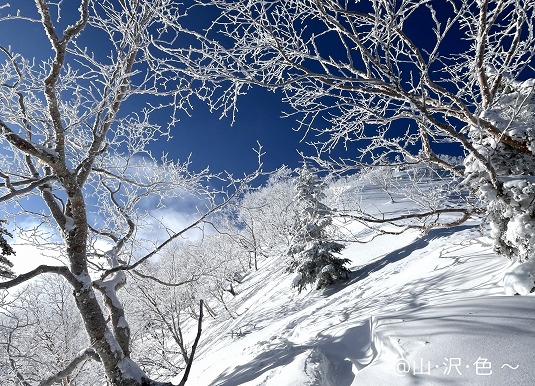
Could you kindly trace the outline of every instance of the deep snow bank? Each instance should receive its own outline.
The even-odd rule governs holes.
[[[535,296],[519,297],[501,296],[499,297],[484,297],[451,302],[447,304],[421,308],[378,318],[374,332],[374,343],[379,353],[372,364],[356,374],[353,385],[527,385],[535,385],[535,372],[533,366],[535,357]]]
[[[292,275],[285,274],[283,260],[265,261],[259,271],[250,275],[237,289],[240,294],[230,301],[239,315],[234,319],[207,322],[202,344],[189,381],[193,385],[269,385],[273,386],[298,385],[344,386],[359,385],[535,385],[531,363],[535,363],[535,297],[504,296],[503,277],[512,267],[510,261],[493,253],[490,241],[482,236],[475,224],[449,229],[436,229],[423,236],[411,231],[399,236],[382,236],[367,244],[351,244],[342,255],[353,260],[353,278],[346,283],[321,292],[313,291],[298,294],[290,288]]]

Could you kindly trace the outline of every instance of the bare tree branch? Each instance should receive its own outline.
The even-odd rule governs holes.
[[[87,348],[81,352],[62,370],[42,381],[37,385],[42,386],[50,386],[56,383],[60,383],[75,371],[77,367],[85,361],[91,359],[96,361],[100,361],[100,357],[98,356],[93,348]]]
[[[194,358],[196,350],[202,331],[203,306],[203,300],[200,300],[199,309],[199,314],[197,334],[193,345],[191,351],[190,357],[188,362],[183,376],[178,386],[184,386],[188,378]]]
[[[25,182],[13,183],[14,185],[23,184],[27,185],[22,188],[18,190],[14,189],[9,193],[5,195],[0,197],[0,202],[9,200],[15,197],[22,196],[32,191],[37,188],[45,185],[49,182],[54,180],[57,178],[54,176],[45,176],[39,180],[31,182]]]
[[[26,282],[42,274],[48,273],[52,273],[57,274],[62,276],[66,279],[71,283],[75,283],[76,279],[75,278],[67,267],[63,266],[56,266],[40,265],[40,266],[26,273],[19,275],[13,279],[6,281],[0,283],[0,289],[9,289]]]
[[[215,205],[198,218],[198,219],[178,232],[174,233],[163,242],[156,246],[152,251],[140,258],[134,264],[125,264],[114,267],[104,272],[101,276],[101,280],[105,279],[108,276],[116,272],[130,270],[137,268],[139,266],[155,255],[172,242],[183,235],[190,230],[193,229],[203,222],[211,215],[219,211],[227,205],[236,197],[241,193],[243,188],[245,188],[246,183],[253,179],[258,175],[259,171],[257,171],[240,182],[242,185],[220,203]]]

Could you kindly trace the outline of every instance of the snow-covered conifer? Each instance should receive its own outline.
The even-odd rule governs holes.
[[[332,224],[332,211],[320,201],[325,198],[324,187],[316,174],[305,166],[300,169],[296,189],[295,200],[297,204],[297,212],[296,221],[293,228],[293,240],[288,252],[291,257],[289,271],[297,273],[292,285],[300,292],[309,284],[315,284],[315,289],[320,289],[337,281],[348,278],[350,272],[344,265],[348,263],[348,259],[334,256],[343,249],[344,245],[329,239],[328,229]]]
[[[4,220],[0,220],[0,277],[13,277],[12,269],[13,265],[11,261],[6,257],[15,253],[11,246],[7,242],[4,235],[11,237],[11,234],[3,227]]]
[[[482,162],[472,154],[465,159],[466,177],[465,181],[487,205],[488,219],[496,251],[518,261],[528,260],[533,253],[535,242],[535,174],[535,94],[535,79],[521,82],[506,80],[502,86],[508,88],[491,108],[482,112],[481,117],[489,121],[513,139],[528,144],[525,150],[515,148],[497,140],[476,126],[469,126],[469,136],[477,150],[495,170],[497,183],[492,181]]]

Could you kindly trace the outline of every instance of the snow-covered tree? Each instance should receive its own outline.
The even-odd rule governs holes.
[[[147,264],[127,283],[125,293],[121,296],[129,306],[127,313],[131,325],[133,354],[136,360],[149,375],[156,380],[169,378],[180,369],[184,369],[190,361],[199,315],[198,305],[200,298],[204,300],[205,308],[211,318],[226,319],[235,317],[235,313],[226,302],[235,295],[233,283],[240,278],[246,267],[247,256],[244,250],[234,242],[230,234],[218,227],[222,233],[205,234],[202,239],[176,242],[160,253],[158,261]],[[215,313],[216,305],[220,305],[226,311]],[[200,345],[208,345],[214,342],[201,341]]]
[[[471,189],[487,206],[488,219],[495,244],[495,250],[509,257],[521,261],[534,257],[535,249],[535,159],[533,155],[535,151],[535,79],[520,82],[511,80],[504,77],[501,92],[489,109],[481,112],[480,117],[503,129],[503,135],[526,145],[526,150],[510,146],[497,139],[478,126],[471,125],[468,129],[468,134],[476,149],[492,167],[496,184],[493,181],[493,176],[489,175],[482,161],[471,154],[465,160],[466,172],[466,183]]]
[[[292,231],[293,235],[292,242],[288,252],[291,258],[289,265],[289,272],[297,272],[292,285],[300,292],[312,283],[317,290],[341,280],[349,278],[350,271],[344,265],[350,262],[349,259],[339,257],[335,255],[343,251],[344,245],[330,239],[328,229],[332,224],[332,212],[322,201],[325,197],[323,184],[315,173],[305,166],[299,170],[294,201],[298,204],[295,222]]]
[[[4,306],[0,307],[0,368],[4,368],[2,383],[6,385],[26,385],[34,383],[44,385],[54,384],[88,386],[96,385],[104,376],[101,366],[94,360],[99,358],[93,349],[88,348],[87,336],[82,326],[82,319],[77,311],[70,284],[58,275],[43,275],[22,289],[11,294],[10,299]],[[64,371],[70,367],[72,371]]]
[[[0,219],[0,272],[0,277],[13,277],[14,275],[12,270],[13,264],[7,257],[16,253],[8,243],[4,236],[13,237],[4,227],[5,221]]]
[[[184,369],[190,358],[190,351],[193,338],[191,333],[193,324],[187,322],[196,321],[198,302],[195,289],[202,274],[195,263],[186,265],[184,261],[174,258],[169,258],[168,252],[164,252],[165,261],[158,264],[152,264],[144,269],[140,276],[134,277],[129,281],[126,292],[123,296],[126,302],[130,305],[128,313],[132,331],[132,345],[137,361],[148,374],[155,379],[164,379],[172,376],[177,373],[177,369]],[[158,281],[146,280],[147,277],[158,278]]]
[[[210,99],[211,92],[206,81],[192,79],[187,57],[198,55],[190,43],[201,36],[182,27],[183,20],[194,10],[186,11],[183,4],[173,0],[99,1],[90,0],[60,1],[35,0],[34,4],[26,2],[0,4],[0,21],[11,33],[2,35],[0,74],[0,203],[7,219],[18,225],[18,240],[55,259],[53,264],[45,260],[36,268],[0,283],[0,289],[10,289],[33,280],[45,273],[59,275],[67,282],[87,337],[87,347],[64,369],[48,378],[69,376],[83,360],[97,358],[110,386],[160,385],[169,383],[152,381],[135,361],[127,315],[119,293],[126,284],[129,272],[134,272],[171,242],[199,224],[229,200],[215,193],[204,182],[212,176],[206,171],[190,172],[188,163],[153,154],[150,144],[168,139],[181,111],[190,107],[191,98]],[[181,207],[181,201],[199,209],[199,213],[182,213],[187,220],[178,225],[160,210],[165,207],[166,213],[173,214],[173,208]],[[33,47],[22,47],[9,41],[23,28],[32,30]],[[31,384],[22,377],[20,384]]]
[[[295,215],[295,177],[292,170],[287,167],[282,167],[270,175],[265,185],[248,191],[236,204],[237,222],[236,227],[241,230],[238,238],[247,250],[252,254],[254,265],[257,266],[258,257],[271,257],[279,255],[288,248],[291,237],[290,232]]]

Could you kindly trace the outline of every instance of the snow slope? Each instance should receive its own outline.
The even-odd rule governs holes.
[[[345,249],[343,255],[352,260],[352,278],[347,282],[323,291],[304,291],[300,294],[291,289],[292,276],[284,272],[284,256],[274,260],[263,261],[257,272],[251,272],[237,289],[239,294],[228,303],[237,310],[238,317],[224,321],[206,319],[202,338],[188,383],[194,385],[348,386],[355,385],[535,385],[535,296],[505,296],[502,277],[515,266],[509,261],[492,253],[491,241],[482,236],[476,222],[450,229],[435,229],[424,235],[411,230],[400,236],[382,236],[366,244],[352,244]]]

